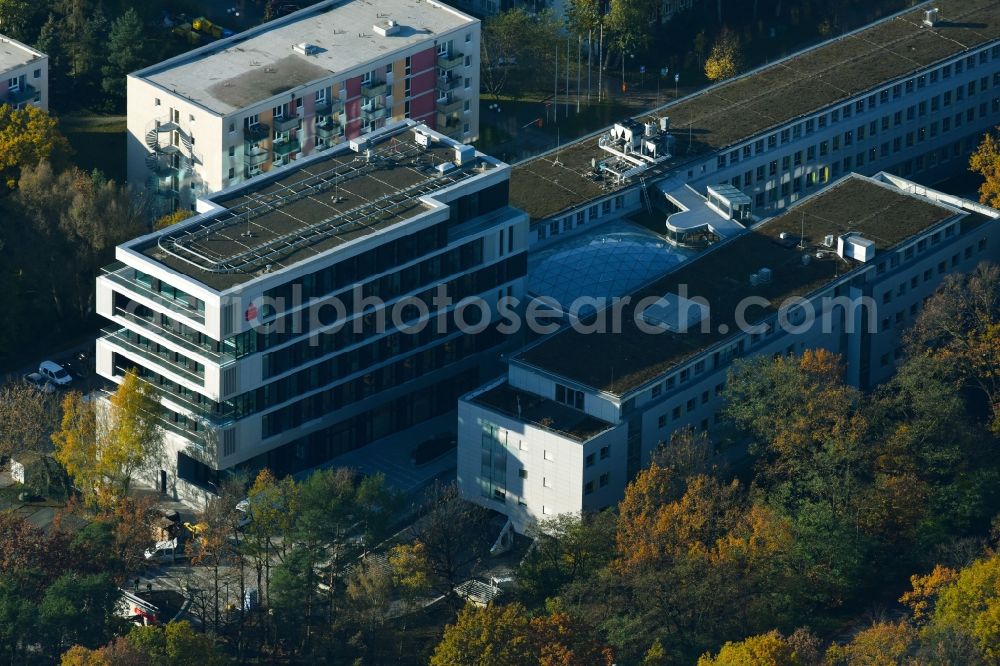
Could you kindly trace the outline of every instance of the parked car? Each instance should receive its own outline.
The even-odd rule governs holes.
[[[55,385],[39,373],[35,372],[23,376],[24,381],[31,384],[44,393],[53,393],[56,389]]]
[[[52,361],[43,361],[39,367],[38,373],[43,377],[57,386],[65,386],[71,383],[72,379],[71,375],[60,365]]]
[[[147,561],[164,563],[175,561],[178,544],[177,537],[169,540],[158,541],[152,549],[146,549],[144,552],[144,557]]]

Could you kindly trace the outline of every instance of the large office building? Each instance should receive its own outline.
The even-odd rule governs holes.
[[[890,314],[878,317],[878,331],[870,335],[742,335],[694,336],[576,335],[571,328],[510,357],[506,376],[466,396],[459,404],[459,481],[465,496],[510,515],[518,529],[546,516],[611,506],[654,447],[680,425],[712,430],[719,407],[717,392],[733,355],[823,346],[845,354],[855,383],[867,388],[890,375],[897,350],[895,329],[907,322],[945,271],[966,269],[982,258],[996,259],[995,226],[987,210],[931,192],[919,197],[910,181],[931,183],[966,169],[967,156],[1000,119],[1000,4],[989,0],[943,0],[897,14],[514,166],[511,179],[511,202],[531,216],[528,293],[563,311],[564,322],[586,316],[572,305],[582,298],[655,297],[650,319],[668,328],[678,308],[696,319],[702,310],[676,291],[678,280],[709,300],[713,323],[733,314],[730,296],[750,294],[750,275],[759,284],[783,272],[782,264],[807,261],[801,274],[830,269],[824,282],[768,282],[775,295],[879,294],[905,273],[906,280]],[[841,236],[855,232],[870,242],[874,262],[841,255],[853,245]],[[772,257],[779,235],[805,237],[806,250],[795,248]],[[893,209],[918,211],[913,221],[888,215]],[[826,221],[809,219],[828,206],[833,214]]]
[[[499,348],[509,340],[490,330],[469,330],[486,315],[464,311],[463,299],[474,297],[493,310],[501,297],[523,297],[528,227],[527,215],[508,206],[509,166],[411,120],[401,121],[197,202],[202,213],[181,223],[117,247],[118,262],[97,279],[97,312],[113,323],[97,341],[96,364],[100,375],[118,383],[130,368],[154,388],[161,401],[169,456],[155,480],[163,490],[195,502],[214,489],[224,470],[269,468],[280,474],[302,470],[456,408],[457,397],[495,375]]]
[[[596,511],[616,504],[626,484],[674,430],[687,427],[709,432],[719,423],[727,372],[735,359],[751,355],[799,354],[806,349],[824,348],[845,358],[848,382],[866,389],[890,376],[901,353],[900,334],[948,273],[971,270],[982,260],[1000,261],[1000,211],[934,191],[884,172],[872,178],[854,174],[790,207],[788,211],[718,244],[630,295],[631,301],[622,311],[620,333],[610,319],[601,333],[595,326],[566,328],[508,357],[507,374],[464,396],[459,403],[458,479],[464,497],[508,515],[519,532],[535,522],[561,514]]]
[[[27,105],[33,105],[48,112],[48,56],[15,40],[0,34],[0,105],[5,104],[18,108],[22,108]]]
[[[151,193],[157,212],[192,207],[201,195],[222,190],[401,119],[410,118],[466,143],[478,136],[480,21],[433,0],[388,0],[376,4],[361,0],[325,0],[305,9],[131,74],[127,79],[128,182]]]
[[[641,123],[668,123],[672,143],[654,161],[639,154],[611,155],[605,148],[616,139],[608,129],[513,167],[512,203],[531,214],[533,243],[549,244],[590,225],[637,211],[662,201],[649,187],[668,176],[704,194],[708,186],[729,184],[750,198],[755,218],[771,216],[849,172],[871,175],[883,170],[927,183],[965,169],[965,159],[986,131],[1000,122],[1000,5],[990,0],[943,0],[933,5],[940,10],[927,22],[927,3],[707,89],[635,119]]]

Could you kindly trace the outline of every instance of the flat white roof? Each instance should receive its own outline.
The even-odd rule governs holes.
[[[40,52],[35,50],[17,41],[0,34],[0,74],[31,62],[45,56]]]
[[[329,0],[137,72],[133,75],[151,82],[219,114],[228,114],[312,81],[351,69],[465,25],[473,26],[479,21],[445,5],[426,0]],[[394,20],[401,28],[389,37],[376,34],[372,27],[388,19]],[[313,55],[305,56],[294,51],[293,46],[304,42],[317,47]]]

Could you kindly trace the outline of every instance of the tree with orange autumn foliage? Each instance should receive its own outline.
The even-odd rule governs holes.
[[[517,602],[509,605],[490,605],[484,608],[467,605],[460,611],[454,624],[448,625],[430,661],[431,666],[609,666],[614,662],[613,652],[595,640],[593,629],[566,613],[558,611],[529,619],[526,608]]]
[[[682,483],[679,497],[672,473],[654,462],[630,483],[619,506],[616,559],[610,565],[626,590],[626,604],[642,616],[657,624],[653,631],[675,650],[695,657],[726,637],[753,628],[763,629],[782,619],[790,609],[790,571],[787,560],[793,545],[788,523],[768,507],[752,500],[738,482],[726,483],[709,476],[692,476]]]

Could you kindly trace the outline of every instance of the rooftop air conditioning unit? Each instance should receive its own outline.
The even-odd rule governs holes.
[[[399,32],[400,28],[399,24],[394,19],[388,19],[375,24],[373,27],[374,32],[379,35],[385,37],[393,35]]]
[[[939,9],[935,7],[925,11],[925,17],[922,24],[926,27],[931,28],[935,26],[939,19]]]
[[[351,139],[350,144],[350,149],[355,152],[360,153],[364,152],[368,145],[368,140],[362,137],[360,138]]]
[[[823,243],[824,246],[831,248],[834,246],[834,235],[830,234],[826,234],[824,238]]]
[[[659,119],[660,129],[661,132],[665,132],[669,129],[670,125],[670,120],[669,116],[664,116]]]
[[[460,144],[455,147],[455,163],[460,166],[470,163],[474,161],[476,152],[473,146],[465,144]]]
[[[838,239],[838,244],[837,251],[839,256],[844,259],[851,258],[863,263],[869,261],[875,256],[875,243],[871,240],[865,238],[855,232],[842,235]]]
[[[429,147],[431,142],[431,138],[429,134],[422,132],[415,132],[415,140],[418,145],[425,148]]]
[[[319,47],[313,44],[304,42],[293,45],[293,51],[301,55],[308,56],[314,55],[319,52]]]

